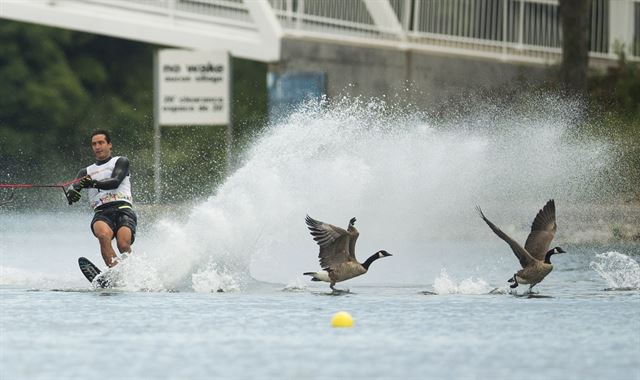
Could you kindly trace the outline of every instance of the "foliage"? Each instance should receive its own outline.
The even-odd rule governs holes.
[[[67,133],[67,126],[72,125],[81,117],[81,110],[88,104],[90,97],[73,71],[66,56],[61,48],[69,44],[72,37],[71,33],[63,31],[49,34],[47,28],[30,26],[26,28],[20,24],[3,22],[0,25],[0,79],[0,128],[0,149],[3,153],[3,160],[15,163],[30,157],[47,155],[65,137],[72,139]]]
[[[594,73],[590,78],[589,86],[590,98],[593,104],[630,119],[636,119],[640,118],[640,64],[636,63],[631,63],[626,60],[624,54],[620,54],[620,57],[616,66],[609,67],[604,74]]]
[[[640,199],[640,137],[640,64],[627,62],[622,53],[617,65],[609,68],[603,73],[592,73],[589,82],[589,96],[591,115],[590,114],[591,123],[585,127],[586,132],[610,141],[618,150],[615,164],[611,169],[610,180],[614,187],[622,190],[628,197]]]

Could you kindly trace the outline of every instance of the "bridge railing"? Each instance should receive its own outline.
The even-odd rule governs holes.
[[[335,39],[356,41],[361,43],[378,44],[416,49],[459,52],[504,59],[547,62],[561,59],[561,32],[558,0],[388,0],[396,22],[379,24],[376,19],[372,0],[269,0],[286,33],[295,36],[307,35],[312,37],[331,36]],[[608,59],[617,59],[616,51],[610,44],[610,1],[630,1],[626,0],[591,0],[589,31],[590,56]],[[628,51],[629,59],[640,60],[640,0],[630,0],[634,14],[630,21],[634,24],[633,45]]]
[[[294,35],[324,35],[335,39],[360,40],[364,43],[383,43],[386,41],[398,41],[397,31],[390,28],[386,30],[375,23],[363,0],[328,0],[324,1],[312,0],[269,0],[272,7],[285,32]]]

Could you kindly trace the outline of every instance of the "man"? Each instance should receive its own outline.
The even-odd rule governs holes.
[[[101,253],[105,264],[109,267],[115,266],[119,260],[112,246],[112,239],[116,238],[118,250],[121,254],[131,252],[131,245],[134,241],[137,223],[137,217],[132,207],[132,200],[129,167],[129,160],[123,156],[112,157],[112,145],[109,132],[102,130],[97,130],[91,134],[91,146],[96,159],[95,163],[79,171],[77,178],[81,178],[80,181],[70,186],[67,191],[67,198],[70,205],[80,200],[81,196],[80,191],[84,188],[88,189],[87,195],[91,206],[94,210],[94,216],[91,223],[91,230],[99,241]]]

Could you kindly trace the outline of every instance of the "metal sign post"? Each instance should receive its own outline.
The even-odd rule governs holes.
[[[160,95],[158,90],[159,74],[158,62],[159,62],[158,53],[157,49],[154,54],[154,69],[153,73],[154,79],[154,95],[153,99],[154,103],[153,113],[154,135],[153,134],[154,150],[154,201],[156,204],[160,203],[161,197],[161,170],[160,166],[161,160],[161,130],[159,120],[159,99]]]
[[[227,167],[230,160],[232,128],[231,123],[231,80],[229,56],[228,52],[198,51],[192,51],[176,49],[163,49],[156,52],[154,66],[154,178],[155,202],[160,203],[161,197],[161,126],[227,126]]]

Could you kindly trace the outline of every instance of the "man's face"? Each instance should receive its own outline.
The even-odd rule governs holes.
[[[96,160],[103,160],[111,156],[112,144],[107,142],[105,134],[98,134],[93,136],[91,141],[92,149],[94,153]]]

